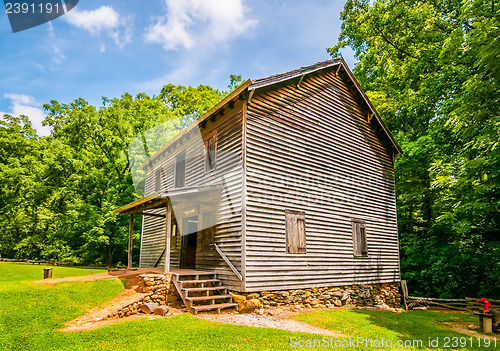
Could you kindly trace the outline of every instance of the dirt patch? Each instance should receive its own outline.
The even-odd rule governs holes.
[[[54,284],[62,282],[77,281],[92,281],[106,279],[118,279],[117,277],[109,275],[108,272],[102,272],[104,273],[99,273],[82,276],[69,277],[61,278],[46,279],[44,280],[33,281],[33,283],[42,284]]]
[[[243,325],[253,327],[257,327],[279,329],[294,332],[301,332],[315,334],[337,338],[347,336],[337,331],[329,330],[318,327],[302,322],[290,318],[298,312],[284,311],[278,315],[239,314],[240,313],[235,312],[216,314],[211,313],[197,315],[198,318],[211,321],[228,324]]]
[[[60,331],[67,332],[77,332],[96,329],[109,325],[111,325],[127,321],[145,319],[149,319],[166,318],[164,317],[155,315],[151,314],[152,315],[142,314],[136,314],[125,318],[115,319],[101,320],[83,324],[77,325],[68,325]]]
[[[112,312],[133,301],[141,299],[145,294],[138,293],[131,289],[126,289],[110,301],[100,306],[91,309],[83,315],[78,317],[75,319],[66,323],[66,327],[61,331],[75,331],[91,329],[98,328],[97,324],[101,325],[101,322],[110,322],[113,320],[104,320],[108,313]]]
[[[61,278],[45,279],[43,280],[33,281],[33,283],[44,284],[54,284],[62,282],[77,281],[92,281],[106,279],[116,279],[127,280],[127,288],[137,284],[138,279],[137,277],[142,274],[153,273],[158,273],[158,269],[152,268],[137,268],[139,269],[125,270],[111,270],[107,272],[86,275],[84,276],[77,276]]]
[[[460,321],[462,322],[443,322],[443,324],[446,328],[450,329],[459,333],[465,334],[472,337],[483,338],[486,334],[479,332],[480,328],[479,323],[464,322]]]

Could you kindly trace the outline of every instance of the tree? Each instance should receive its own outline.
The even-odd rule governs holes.
[[[170,84],[163,87],[159,95],[151,97],[142,93],[135,97],[126,93],[119,98],[102,98],[102,106],[97,108],[81,98],[66,104],[53,101],[43,107],[49,112],[43,124],[53,127],[52,135],[39,138],[26,116],[16,117],[5,115],[4,121],[0,121],[0,207],[0,255],[10,257],[71,261],[78,263],[104,263],[109,266],[114,262],[125,262],[128,239],[128,217],[112,214],[113,210],[140,197],[144,184],[140,182],[134,184],[131,170],[140,170],[140,164],[172,138],[229,93],[221,92],[205,85],[194,87],[177,86]],[[138,156],[133,147],[128,148],[134,140],[138,140],[144,152]],[[134,235],[138,239],[140,224],[137,220]],[[235,76],[231,82],[237,82],[240,77]],[[136,253],[139,241],[135,239]]]
[[[493,296],[500,294],[500,226],[500,154],[499,150],[500,130],[500,36],[498,30],[500,19],[500,5],[484,1],[382,1],[348,0],[341,15],[343,22],[338,44],[328,50],[332,56],[337,56],[342,47],[349,46],[354,49],[358,62],[354,71],[361,84],[404,150],[404,154],[397,159],[395,165],[403,279],[407,279],[412,293],[433,296],[476,296],[486,294]]]
[[[76,182],[78,193],[82,200],[82,207],[74,211],[86,225],[74,229],[73,235],[82,237],[84,243],[79,251],[79,256],[84,257],[90,253],[90,257],[86,257],[87,262],[98,260],[100,250],[104,251],[106,265],[111,266],[114,252],[124,253],[127,240],[127,218],[112,213],[113,210],[138,198],[132,182],[131,173],[131,160],[128,153],[128,146],[134,137],[169,119],[180,117],[187,124],[190,119],[204,112],[212,102],[220,97],[220,93],[210,87],[202,86],[197,88],[166,85],[158,97],[151,98],[144,94],[139,94],[135,99],[129,94],[125,94],[119,99],[111,99],[103,98],[103,106],[97,109],[80,98],[69,104],[61,104],[55,101],[45,107],[49,113],[44,123],[53,127],[53,139],[60,141],[70,149],[74,158],[83,166]],[[125,254],[114,255],[119,261],[124,262]]]

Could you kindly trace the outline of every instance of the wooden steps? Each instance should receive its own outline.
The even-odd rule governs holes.
[[[219,314],[221,309],[236,307],[238,303],[223,303],[219,304],[205,305],[196,306],[192,306],[193,313],[196,315],[198,311],[216,310]]]
[[[201,311],[205,311],[216,310],[219,314],[222,309],[232,308],[238,305],[232,301],[232,296],[227,293],[227,287],[221,286],[220,280],[216,278],[216,274],[212,272],[191,271],[186,273],[174,273],[172,279],[178,293],[189,311],[195,314]]]
[[[199,283],[197,284],[214,283],[219,283],[221,282],[217,279],[200,279],[198,280],[183,280],[183,283],[186,284],[194,284]]]
[[[219,286],[215,286],[217,287],[210,287],[192,288],[182,288],[183,291],[190,292],[197,292],[214,291],[223,290],[227,290],[227,288]],[[182,283],[184,283],[183,281]]]
[[[190,297],[186,297],[186,300],[191,301],[202,301],[215,300],[222,299],[231,298],[231,295],[226,294],[224,295],[218,295],[206,296]]]

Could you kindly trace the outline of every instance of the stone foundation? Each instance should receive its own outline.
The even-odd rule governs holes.
[[[137,314],[141,310],[141,306],[146,303],[156,303],[160,306],[179,299],[177,292],[171,280],[171,274],[144,274],[138,276],[139,280],[136,291],[145,294],[123,306],[119,309],[107,315],[107,319],[120,318],[129,316],[133,314]]]
[[[256,293],[240,293],[236,292],[232,293],[234,299],[239,305],[238,310],[243,311],[253,308],[259,308],[260,306],[267,308],[279,307],[281,306],[299,310],[303,308],[315,308],[356,307],[374,307],[381,310],[398,309],[401,307],[401,297],[399,287],[399,283],[385,283],[383,284],[360,285],[336,287],[312,288],[281,291],[271,291]]]
[[[179,296],[171,280],[171,274],[144,274],[139,276],[139,281],[137,291],[142,293],[146,293],[150,294],[146,297],[150,300],[144,302],[155,302],[161,304],[178,300]]]
[[[400,309],[401,299],[399,283],[385,283],[383,284],[359,285],[335,287],[313,288],[279,291],[272,291],[248,293],[231,292],[234,301],[238,303],[238,312],[250,312],[254,310],[264,308],[268,309],[282,307],[298,310],[306,308],[368,307],[384,310]],[[107,319],[124,317],[139,313],[142,304],[151,302],[163,305],[180,299],[172,282],[170,274],[144,274],[139,276],[137,292],[145,294],[107,315]]]

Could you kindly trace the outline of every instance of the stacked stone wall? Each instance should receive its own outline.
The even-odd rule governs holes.
[[[382,284],[362,285],[335,287],[314,288],[280,291],[268,291],[252,293],[242,293],[234,292],[233,295],[234,300],[239,303],[239,310],[247,310],[252,308],[256,308],[290,307],[294,309],[313,308],[358,307],[372,307],[383,310],[398,309],[401,307],[401,296],[398,282]]]
[[[173,301],[175,301],[179,299],[177,292],[171,280],[171,274],[144,274],[138,276],[139,280],[136,292],[143,293],[134,300],[129,302],[106,316],[107,319],[120,318],[129,316],[133,314],[138,314],[141,310],[141,306],[146,303],[156,303],[161,306]]]

